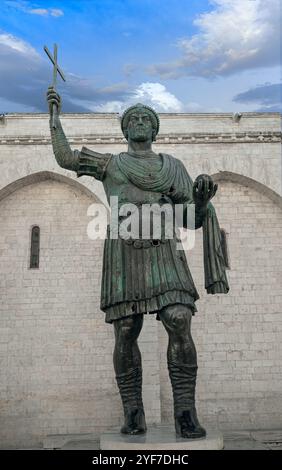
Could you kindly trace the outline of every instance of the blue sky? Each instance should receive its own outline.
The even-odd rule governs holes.
[[[135,102],[140,101],[150,105],[160,112],[214,112],[281,111],[280,0],[53,0],[0,0],[0,112],[46,112],[45,92],[52,79],[52,68],[43,50],[45,43],[51,51],[55,41],[59,47],[59,63],[66,75],[66,83],[59,82],[58,88],[63,98],[63,112],[120,112]]]

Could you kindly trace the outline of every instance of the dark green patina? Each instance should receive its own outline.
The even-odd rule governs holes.
[[[195,404],[195,389],[197,370],[196,350],[191,335],[190,327],[191,317],[196,310],[195,301],[199,298],[183,251],[175,248],[179,242],[176,226],[170,239],[165,239],[163,227],[159,239],[144,239],[137,237],[125,239],[120,236],[111,239],[111,226],[104,246],[103,273],[101,292],[101,308],[106,314],[106,322],[114,324],[116,342],[114,356],[114,364],[117,382],[124,407],[125,423],[121,432],[132,434],[145,432],[146,428],[142,397],[142,374],[141,357],[137,342],[142,326],[144,313],[156,313],[169,335],[168,366],[173,392],[176,433],[183,437],[190,438],[204,437],[205,431],[198,422]],[[126,110],[121,120],[122,130],[128,142],[128,150],[118,155],[102,154],[83,147],[81,151],[72,151],[65,136],[59,119],[60,97],[51,86],[47,92],[51,119],[51,132],[54,154],[60,166],[75,171],[78,177],[82,175],[91,175],[102,182],[109,202],[112,195],[117,197],[119,210],[125,204],[132,203],[137,207],[139,220],[143,204],[169,204],[174,211],[177,204],[183,204],[183,226],[187,228],[203,228],[205,286],[208,294],[227,293],[229,289],[225,271],[224,258],[221,245],[221,234],[215,211],[210,199],[215,195],[217,187],[208,175],[200,175],[193,184],[183,163],[169,155],[153,153],[152,146],[159,129],[159,119],[154,110],[147,106],[138,104]],[[187,205],[195,204],[195,220],[191,222],[187,212]],[[121,215],[120,223],[125,219]]]

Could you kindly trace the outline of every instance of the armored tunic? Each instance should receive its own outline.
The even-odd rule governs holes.
[[[110,227],[104,244],[103,271],[101,289],[101,302],[100,307],[106,314],[106,322],[110,323],[117,319],[142,313],[156,313],[166,306],[171,304],[180,303],[188,305],[194,314],[196,310],[195,302],[199,297],[188,267],[184,250],[175,247],[180,243],[174,226],[172,237],[166,239],[162,230],[158,240],[150,239],[142,240],[140,228],[140,237],[124,239],[119,236],[115,238],[109,238]],[[118,201],[118,208],[125,204],[131,203],[141,210],[142,204],[170,204],[173,209],[176,203],[182,204],[193,203],[192,191],[193,183],[182,162],[168,155],[161,154],[157,155],[152,152],[147,152],[142,155],[123,153],[118,155],[104,154],[99,154],[84,147],[81,152],[76,151],[76,171],[78,176],[85,175],[90,175],[103,182],[109,204],[111,196],[116,196]],[[196,212],[196,228],[202,225],[201,215]],[[123,220],[120,216],[119,222]]]

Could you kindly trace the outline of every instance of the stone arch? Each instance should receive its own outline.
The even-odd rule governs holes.
[[[100,203],[104,205],[100,198],[90,190],[90,189],[80,182],[74,179],[68,177],[62,174],[57,173],[52,171],[41,171],[34,173],[30,174],[16,180],[6,186],[0,190],[0,201],[12,193],[25,186],[43,181],[50,179],[56,181],[67,184],[73,187],[78,189],[88,196],[93,199],[94,198],[96,202]]]
[[[258,181],[246,176],[232,172],[226,171],[220,171],[220,172],[213,174],[212,177],[216,182],[227,181],[235,183],[240,184],[246,187],[251,188],[260,193],[263,194],[276,204],[282,209],[282,196],[267,186],[262,183],[258,182]]]

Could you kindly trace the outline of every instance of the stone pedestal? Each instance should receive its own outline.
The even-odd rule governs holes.
[[[153,425],[149,426],[146,434],[133,436],[129,435],[120,434],[120,428],[114,428],[102,434],[100,440],[100,449],[103,450],[219,450],[223,449],[223,436],[219,431],[208,430],[206,438],[196,439],[185,439],[176,436],[174,427],[171,425]]]

